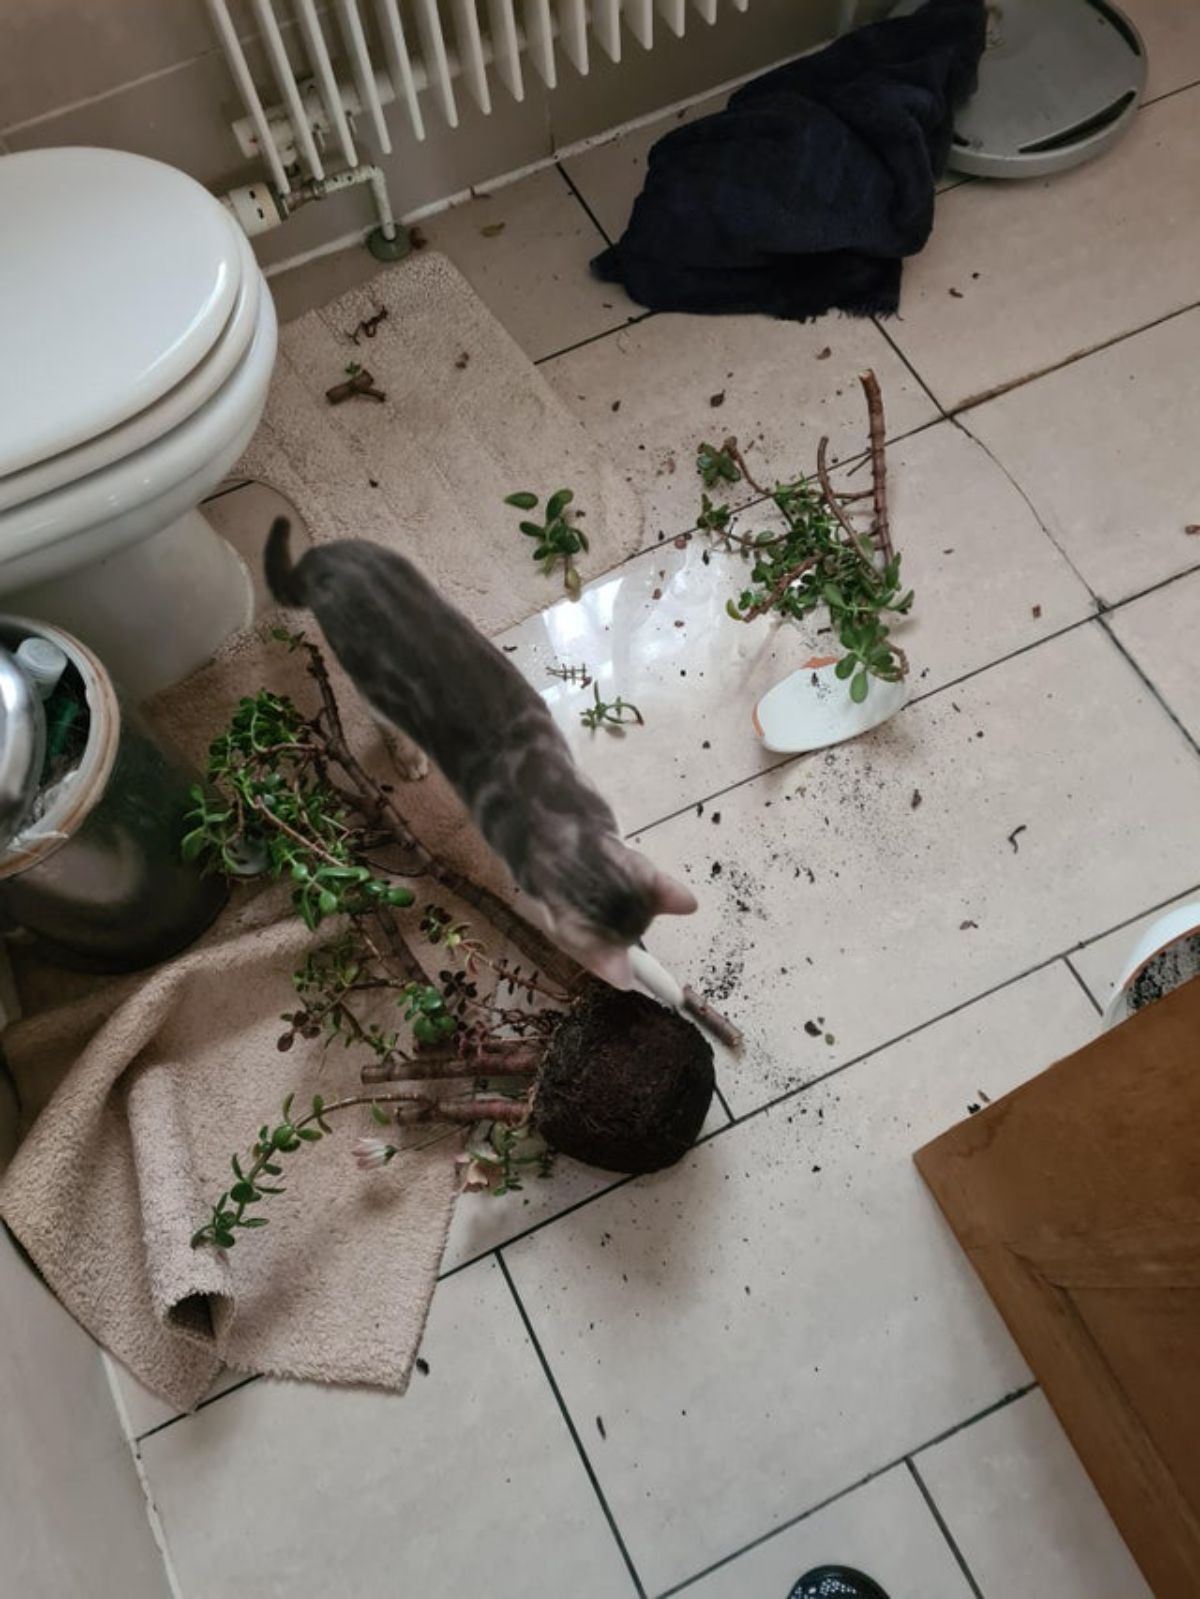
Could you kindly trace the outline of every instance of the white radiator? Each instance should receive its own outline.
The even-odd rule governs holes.
[[[465,92],[486,115],[496,93],[523,100],[527,71],[553,89],[566,65],[586,76],[594,49],[615,63],[621,57],[623,27],[643,49],[654,48],[656,19],[676,36],[683,36],[690,9],[707,24],[716,20],[718,0],[361,0],[334,0],[319,11],[314,0],[291,0],[298,43],[302,46],[304,71],[293,65],[272,0],[251,0],[271,77],[270,85],[257,83],[224,0],[206,0],[247,113],[233,128],[244,156],[265,160],[275,190],[282,199],[315,185],[336,185],[339,178],[365,166],[358,144],[366,136],[377,154],[390,155],[393,145],[384,107],[401,105],[404,124],[415,138],[423,141],[432,115],[454,128],[458,121],[458,97]],[[726,0],[735,10],[745,11],[750,0]]]

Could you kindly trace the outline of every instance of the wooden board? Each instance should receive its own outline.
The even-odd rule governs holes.
[[[924,1147],[915,1162],[1055,1409],[1157,1599],[1196,1599],[1200,1594],[1200,977]]]

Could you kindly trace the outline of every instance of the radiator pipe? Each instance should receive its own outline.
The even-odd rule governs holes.
[[[281,224],[301,205],[322,199],[340,190],[366,185],[370,187],[379,225],[368,235],[367,246],[379,260],[394,261],[408,254],[411,244],[407,231],[395,222],[385,175],[379,166],[365,163],[348,170],[294,185],[287,195],[281,195],[273,185],[261,182],[229,190],[221,199],[249,237],[268,231]]]

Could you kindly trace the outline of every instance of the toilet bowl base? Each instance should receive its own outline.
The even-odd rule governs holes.
[[[254,612],[253,582],[243,560],[196,509],[189,511],[158,533],[56,578],[3,596],[3,610],[59,625],[91,648],[132,700],[142,700],[182,680],[207,662],[230,635],[252,623]]]

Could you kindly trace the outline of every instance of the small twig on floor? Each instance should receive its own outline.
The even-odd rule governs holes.
[[[758,494],[762,496],[769,496],[772,492],[756,481],[747,464],[736,437],[732,435],[726,438],[722,447],[735,463],[747,484]]]
[[[744,1040],[742,1032],[721,1013],[716,1010],[692,985],[686,985],[683,991],[684,1008],[694,1020],[709,1031],[722,1043],[734,1050],[740,1048]]]
[[[379,324],[388,317],[388,311],[386,307],[382,307],[372,316],[361,320],[356,327],[348,336],[354,343],[358,345],[360,335],[370,339],[375,337]]]
[[[886,564],[892,560],[894,553],[891,538],[886,493],[886,459],[884,442],[885,428],[882,398],[879,383],[873,371],[869,370],[859,376],[868,410],[874,516],[873,535]]]
[[[373,375],[365,368],[352,369],[347,367],[349,375],[346,380],[327,389],[325,394],[328,404],[338,405],[356,396],[363,396],[372,398],[379,402],[386,402],[386,393],[375,386]]]

